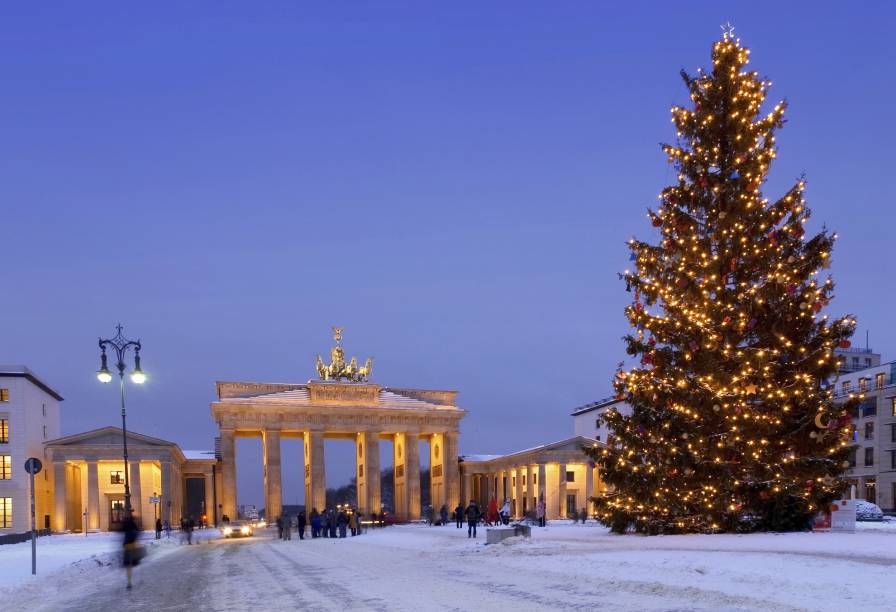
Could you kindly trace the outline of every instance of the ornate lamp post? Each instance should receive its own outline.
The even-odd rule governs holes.
[[[120,387],[124,472],[125,510],[128,516],[132,516],[132,509],[130,496],[125,401],[124,384],[125,367],[124,358],[128,349],[133,347],[135,355],[134,359],[135,365],[130,377],[135,384],[143,384],[147,378],[140,365],[140,356],[141,344],[139,340],[135,341],[129,340],[123,336],[122,327],[119,323],[116,328],[117,332],[116,336],[110,339],[99,339],[99,346],[101,350],[101,368],[97,372],[97,378],[102,383],[109,383],[112,379],[112,375],[107,366],[107,358],[106,351],[107,347],[114,350],[117,361],[115,365],[118,371],[120,379]]]

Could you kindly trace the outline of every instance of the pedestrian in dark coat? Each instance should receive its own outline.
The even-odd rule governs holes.
[[[300,511],[297,517],[297,523],[298,533],[301,540],[303,540],[306,526],[306,516],[304,511]]]
[[[161,539],[162,526],[162,522],[160,518],[156,518],[155,523],[155,539]]]
[[[136,567],[145,554],[145,549],[138,543],[139,534],[139,530],[132,516],[128,515],[122,523],[123,539],[123,564],[126,569],[127,579],[127,589],[132,589],[132,579],[133,567]]]
[[[468,525],[468,538],[470,537],[477,538],[476,531],[477,524],[480,518],[480,512],[475,500],[470,500],[470,503],[467,507],[464,513],[466,517]]]
[[[313,508],[311,514],[311,522],[312,538],[316,538],[320,537],[321,531],[321,517],[319,513],[316,508]]]
[[[464,509],[461,503],[458,503],[455,509],[456,528],[462,528],[463,522]]]
[[[337,520],[339,531],[339,538],[346,538],[347,526],[349,521],[348,516],[345,510],[341,510],[338,515]]]
[[[337,538],[337,515],[335,510],[331,509],[328,513],[328,520],[330,529],[329,538]]]
[[[447,525],[448,523],[449,512],[446,504],[443,504],[440,509],[440,524],[443,526]]]
[[[282,517],[277,516],[276,521],[276,525],[278,532],[278,539],[283,539],[283,527],[284,529],[283,521]]]

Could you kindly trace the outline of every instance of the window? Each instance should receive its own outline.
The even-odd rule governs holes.
[[[849,467],[854,468],[857,464],[857,447],[852,447],[849,452],[848,459]]]
[[[849,393],[851,386],[851,381],[846,380],[841,383],[842,392],[845,394],[845,393]]]
[[[9,389],[7,388],[0,388],[0,401],[4,402],[8,402],[9,400]]]
[[[870,398],[863,401],[860,405],[860,409],[859,413],[861,417],[873,416],[877,414],[877,405],[876,398]]]
[[[896,397],[892,398],[891,399],[891,408],[892,416],[896,416]]]
[[[865,358],[865,366],[867,367],[871,367],[871,358]]]
[[[891,431],[891,441],[892,443],[896,443],[896,423],[892,423],[891,425],[890,423]],[[894,501],[896,501],[896,498],[894,498]]]
[[[43,417],[46,417],[47,415],[46,408],[46,404],[42,404],[42,413]]]
[[[12,473],[11,460],[11,455],[6,454],[4,455],[0,455],[0,480],[11,480]]]
[[[875,377],[875,385],[877,389],[882,389],[885,385],[885,373],[878,373]]]
[[[43,425],[42,430],[43,435],[43,439],[46,440],[47,438],[47,426],[45,425]]]
[[[532,474],[533,478],[533,485],[537,485],[537,472],[536,472]]]
[[[7,418],[0,418],[0,443],[5,444],[9,443],[9,422]],[[893,409],[896,410],[896,408]]]
[[[874,466],[874,456],[873,458],[874,448],[872,447],[866,447],[864,450],[864,466]]]
[[[854,369],[858,369],[859,363],[859,358],[857,357],[852,357],[852,361],[853,367]]]
[[[12,497],[0,497],[0,528],[12,528]]]
[[[867,391],[868,385],[867,386],[868,380],[868,379],[864,377],[862,377],[858,379],[858,391],[863,392]]]
[[[874,440],[874,422],[866,422],[864,428],[864,440]]]
[[[896,470],[896,450],[891,450],[890,452],[889,450],[891,457],[891,469],[892,469]]]
[[[876,478],[868,478],[865,482],[865,500],[872,503],[876,503]]]
[[[575,472],[573,471],[566,471],[566,481],[569,482],[575,482]]]
[[[123,479],[123,471],[110,471],[110,484],[123,484],[124,480]]]
[[[524,474],[523,477],[523,483],[522,481],[523,486],[527,486],[527,475]]]
[[[601,427],[601,419],[599,418],[595,420],[595,428],[598,429]]]
[[[515,487],[516,485],[516,476],[513,476],[512,479],[512,485],[510,486]]]

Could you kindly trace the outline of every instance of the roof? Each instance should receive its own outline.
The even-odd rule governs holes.
[[[575,416],[581,414],[607,407],[624,401],[625,400],[614,397],[608,397],[579,407],[574,409],[571,415]]]
[[[499,459],[503,459],[536,451],[556,450],[569,446],[598,445],[603,444],[594,439],[583,436],[575,436],[570,438],[502,455],[462,455],[461,459],[466,462],[485,462]]]
[[[120,440],[122,433],[122,429],[114,426],[107,426],[51,440],[44,443],[46,446],[53,445],[68,445],[86,441],[92,439],[100,438],[111,435],[115,436]],[[142,434],[129,430],[127,434],[129,440],[143,442],[150,445],[163,446],[170,446],[177,447],[176,443]]]
[[[24,365],[0,365],[0,377],[21,377],[25,378],[51,396],[59,401],[63,401],[63,397],[36,376],[36,374]]]
[[[218,403],[225,404],[302,404],[313,405],[310,390],[308,386],[303,385],[296,388],[244,397],[226,397],[219,399]],[[378,389],[377,405],[382,407],[402,410],[437,409],[456,408],[443,404],[438,404],[396,392],[403,391],[410,394],[413,390],[393,390],[386,388]]]

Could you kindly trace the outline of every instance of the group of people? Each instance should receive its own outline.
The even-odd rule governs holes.
[[[363,514],[358,510],[346,506],[333,509],[326,509],[321,513],[315,508],[311,509],[310,517],[302,510],[295,516],[295,520],[289,515],[278,517],[276,523],[279,539],[291,540],[293,527],[295,527],[300,539],[305,539],[306,531],[310,526],[310,534],[312,538],[345,538],[349,535],[354,536],[361,535],[363,530]],[[371,524],[382,524],[384,518],[373,513],[371,517]]]
[[[487,526],[508,525],[511,518],[511,501],[506,498],[499,509],[496,498],[492,497],[485,512],[482,512],[475,500],[470,500],[470,504],[465,507],[461,504],[456,507],[454,513],[457,528],[462,528],[465,521],[468,526],[468,537],[476,537],[476,527],[480,522]],[[546,527],[546,505],[544,499],[540,498],[536,503],[535,510],[535,518],[539,526]],[[447,509],[443,504],[442,511],[442,525],[447,521]],[[583,508],[581,515],[572,517],[574,521],[580,518],[584,524],[586,514]]]

